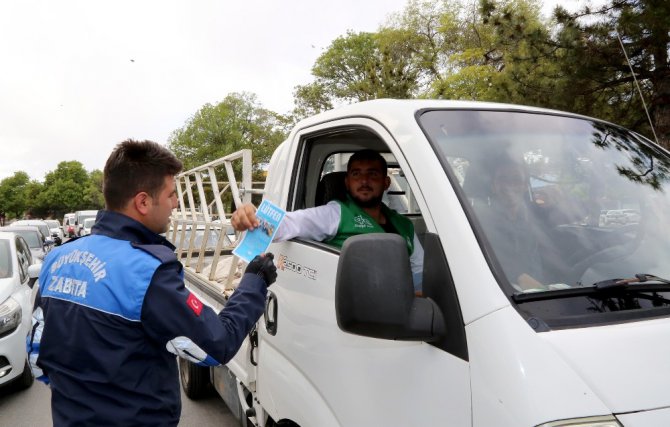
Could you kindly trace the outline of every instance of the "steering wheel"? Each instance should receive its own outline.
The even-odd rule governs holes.
[[[572,273],[568,283],[574,283],[579,281],[588,268],[595,264],[599,263],[612,261],[623,258],[633,253],[640,245],[645,234],[645,228],[643,223],[639,223],[637,227],[637,232],[633,238],[629,238],[622,243],[607,247],[597,251],[578,262],[572,266]],[[625,226],[617,229],[615,233],[619,237],[626,237],[623,235],[631,229]]]

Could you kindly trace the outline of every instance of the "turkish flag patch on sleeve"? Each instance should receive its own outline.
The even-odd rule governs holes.
[[[190,292],[186,302],[189,308],[191,308],[196,315],[199,317],[203,308],[203,303],[193,294],[191,293]]]

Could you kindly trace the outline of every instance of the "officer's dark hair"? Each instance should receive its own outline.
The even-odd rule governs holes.
[[[140,192],[145,192],[153,197],[157,197],[163,187],[166,176],[174,176],[182,170],[182,162],[170,151],[156,142],[148,141],[137,141],[129,139],[117,145],[106,162],[103,173],[103,192],[106,204],[106,209],[114,211],[122,210],[131,199]]]
[[[375,161],[381,164],[383,174],[386,175],[387,173],[387,163],[383,156],[375,150],[369,149],[364,149],[353,153],[353,154],[349,159],[347,165],[347,172],[349,172],[351,168],[352,163],[356,161]]]

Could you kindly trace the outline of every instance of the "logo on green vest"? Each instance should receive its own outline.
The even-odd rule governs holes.
[[[355,216],[354,217],[354,227],[357,228],[374,228],[374,227],[370,220],[366,218],[361,215],[357,215]]]

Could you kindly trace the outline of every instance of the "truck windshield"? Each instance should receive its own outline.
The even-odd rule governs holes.
[[[640,316],[656,316],[670,313],[668,286],[603,286],[603,284],[642,277],[670,278],[670,238],[670,160],[666,153],[638,135],[613,125],[582,118],[514,111],[464,111],[442,110],[423,112],[419,121],[451,178],[460,188],[460,196],[490,265],[505,292],[524,315],[542,319],[552,326],[607,321],[615,313],[628,319]],[[573,292],[569,289],[598,289],[598,291]]]

